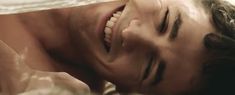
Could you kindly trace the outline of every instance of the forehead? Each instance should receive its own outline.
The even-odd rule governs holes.
[[[176,10],[173,11],[179,11],[184,13],[184,15],[185,15],[191,19],[195,21],[196,21],[200,20],[199,21],[203,19],[208,19],[208,14],[206,13],[205,12],[203,5],[201,3],[202,0],[163,0],[163,1],[166,5],[167,6],[171,7]]]

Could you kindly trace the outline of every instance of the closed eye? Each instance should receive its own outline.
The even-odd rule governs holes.
[[[148,64],[147,68],[146,68],[143,76],[143,80],[144,80],[149,76],[152,66],[154,62],[154,56],[152,55],[150,55],[150,58],[147,64]]]
[[[167,30],[169,21],[169,9],[167,7],[167,12],[166,10],[165,15],[158,29],[159,29],[160,33],[163,33]]]
[[[160,61],[156,74],[155,74],[153,82],[151,84],[152,86],[157,84],[162,81],[163,77],[166,67],[166,65],[164,61]]]

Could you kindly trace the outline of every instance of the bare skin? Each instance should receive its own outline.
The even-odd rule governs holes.
[[[0,71],[1,77],[0,81],[1,85],[1,94],[8,95],[14,95],[31,91],[31,92],[34,91],[44,89],[51,89],[62,88],[67,90],[67,93],[70,93],[70,95],[73,95],[85,93],[90,93],[90,90],[88,86],[84,83],[64,72],[55,72],[41,71],[34,69],[30,68],[24,61],[25,57],[23,54],[19,54],[16,52],[6,44],[4,42],[0,41],[0,59],[2,64],[0,64],[1,67]]]
[[[79,52],[87,62],[85,62],[95,67],[96,71],[103,75],[108,80],[117,85],[119,91],[126,92],[135,92],[146,93],[156,95],[176,95],[189,90],[197,85],[200,80],[200,73],[203,63],[210,57],[203,43],[205,35],[206,35],[215,31],[210,15],[208,15],[200,4],[194,0],[147,0],[149,1],[141,0],[127,0],[127,2],[115,2],[97,5],[90,5],[77,10],[73,15],[72,22],[77,24],[72,25],[71,32],[72,36],[70,37],[74,39],[74,45]],[[108,43],[109,51],[106,51],[103,45]],[[103,36],[98,33],[105,32]]]
[[[39,88],[43,88],[39,86],[38,87],[34,84],[39,84],[45,82],[34,79],[26,79],[31,81],[30,85],[26,85],[28,81],[22,82],[19,86],[17,80],[6,82],[3,81],[7,80],[16,79],[23,76],[25,72],[29,73],[29,77],[31,76],[48,77],[52,78],[53,82],[42,86],[45,87],[52,84],[57,84],[68,85],[68,87],[72,87],[73,90],[85,90],[89,92],[87,89],[89,89],[86,84],[88,84],[91,89],[96,92],[102,92],[103,82],[88,66],[84,65],[80,65],[76,66],[76,68],[72,65],[68,65],[68,63],[74,63],[78,64],[82,62],[76,62],[77,59],[73,56],[74,49],[72,48],[68,39],[67,28],[66,21],[67,23],[67,17],[66,17],[71,9],[63,9],[59,10],[54,10],[35,12],[27,13],[12,15],[0,15],[0,28],[1,30],[0,35],[1,45],[0,49],[1,55],[9,55],[9,57],[1,56],[1,71],[5,75],[17,75],[13,77],[7,77],[1,76],[2,83],[12,83],[12,89],[5,89],[4,85],[7,84],[1,84],[3,92],[13,92],[9,95],[14,95],[17,93]],[[14,64],[15,57],[23,58],[23,62],[19,62],[20,66],[16,65],[11,65]],[[63,60],[57,60],[62,57],[57,57],[61,54],[64,54]],[[2,69],[2,67],[13,68],[13,71],[8,71],[12,69]],[[87,83],[85,84],[78,80],[78,79]],[[15,70],[14,68],[20,68],[20,70]],[[95,83],[93,79],[97,79]],[[62,73],[55,73],[57,72],[64,72]],[[57,51],[56,54],[53,52]],[[76,77],[77,79],[73,78]]]
[[[102,77],[114,83],[123,91],[129,92],[134,91],[156,95],[173,95],[188,90],[196,84],[200,76],[199,71],[203,62],[208,56],[205,48],[203,44],[203,39],[205,35],[215,30],[212,23],[209,15],[204,11],[202,7],[196,7],[194,0],[150,0],[146,2],[143,0],[125,0],[121,1],[91,5],[75,8],[62,9],[27,13],[14,15],[0,16],[0,29],[4,32],[0,32],[0,39],[10,47],[14,49],[17,53],[25,55],[25,62],[30,68],[45,71],[65,71],[86,83],[90,86],[92,91],[102,91],[96,88],[102,88]],[[116,22],[108,25],[104,25],[117,10],[122,11],[116,18]],[[104,33],[106,27],[112,30],[112,34]],[[104,44],[106,44],[110,49],[108,52]],[[97,72],[101,76],[97,76]]]
[[[58,72],[66,72],[87,84],[90,88],[92,92],[102,93],[103,91],[104,82],[103,77],[100,77],[96,72],[84,58],[85,54],[93,54],[93,52],[87,51],[80,52],[83,47],[79,48],[79,51],[73,44],[74,39],[71,39],[71,25],[77,24],[77,22],[71,24],[71,16],[74,16],[76,12],[83,8],[86,8],[86,6],[81,6],[83,7],[78,7],[61,9],[57,9],[41,11],[25,13],[8,15],[0,15],[0,28],[2,32],[0,32],[0,40],[6,44],[20,55],[24,55],[24,62],[29,68],[41,71]],[[117,8],[115,7],[123,5],[125,1],[121,2],[115,2],[90,5],[93,7],[104,6],[100,9],[106,9],[110,7]],[[108,9],[107,12],[109,11],[114,9]],[[82,39],[77,41],[83,41]],[[97,49],[93,49],[94,52]],[[87,21],[82,21],[83,23]],[[96,48],[92,46],[92,48]]]

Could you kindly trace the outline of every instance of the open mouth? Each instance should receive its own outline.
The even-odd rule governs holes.
[[[114,30],[113,32],[113,28],[121,16],[122,14],[123,9],[124,11],[124,6],[120,8],[114,12],[113,13],[106,22],[106,24],[103,31],[104,31],[104,36],[103,40],[104,38],[104,43],[107,51],[109,52],[111,47],[112,41],[112,37]]]

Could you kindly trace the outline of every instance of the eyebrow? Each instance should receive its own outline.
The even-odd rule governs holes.
[[[174,20],[174,25],[173,23],[172,29],[170,33],[169,38],[171,40],[175,40],[177,37],[179,32],[180,26],[181,28],[183,21],[182,23],[182,18],[180,13],[179,13],[175,21]]]

